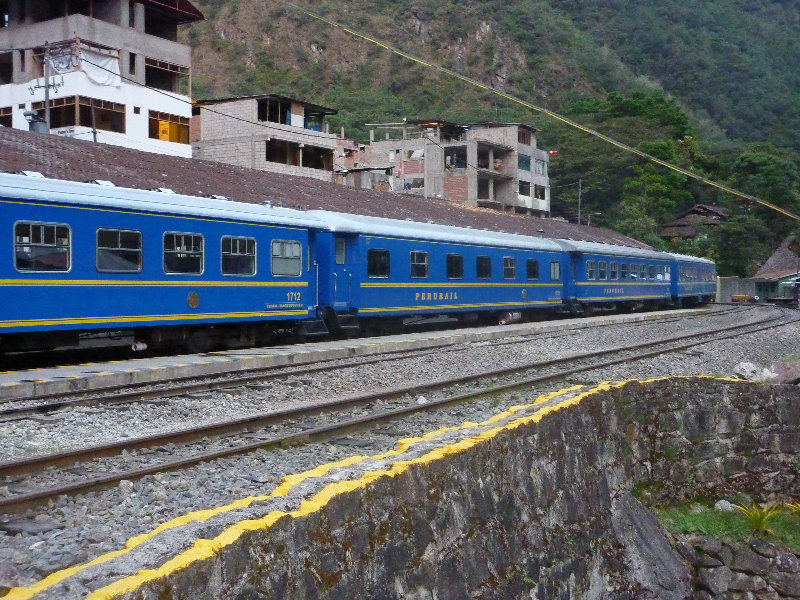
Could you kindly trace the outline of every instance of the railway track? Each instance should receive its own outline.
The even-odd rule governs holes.
[[[570,355],[565,357],[456,377],[425,381],[413,384],[377,389],[335,398],[294,409],[262,414],[109,444],[0,463],[0,477],[4,477],[9,494],[0,499],[0,512],[13,513],[44,503],[64,494],[78,494],[115,485],[153,473],[181,469],[205,461],[259,450],[304,444],[325,439],[337,439],[351,432],[373,427],[415,413],[432,410],[482,397],[506,394],[535,385],[543,385],[604,367],[687,350],[693,347],[780,326],[799,319],[780,314],[754,323],[734,325],[717,331],[674,336],[644,343]],[[429,394],[423,404],[418,396],[422,393]]]
[[[110,406],[135,402],[143,402],[182,395],[215,391],[224,388],[243,386],[262,383],[267,380],[306,375],[327,371],[333,365],[340,369],[359,367],[377,363],[426,355],[430,350],[394,350],[369,357],[353,357],[349,359],[327,360],[304,366],[256,368],[214,376],[174,378],[164,382],[148,382],[105,387],[87,391],[62,392],[51,394],[43,394],[36,397],[12,397],[0,399],[0,422],[27,419],[51,414],[58,410],[87,406]],[[579,324],[555,332],[518,334],[509,339],[495,340],[483,343],[485,347],[498,347],[529,343],[532,339],[545,338],[549,341],[569,336],[577,329],[583,330],[603,327],[605,325],[583,325]],[[721,317],[731,312],[747,312],[750,307],[733,306],[726,309],[689,317],[677,317],[658,319],[660,324],[689,319]],[[459,349],[460,344],[438,350],[442,352],[451,352]],[[651,320],[627,325],[639,327],[651,325]]]

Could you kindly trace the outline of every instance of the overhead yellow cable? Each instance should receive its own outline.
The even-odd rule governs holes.
[[[689,170],[668,162],[616,140],[545,108],[530,103],[506,93],[495,89],[471,78],[436,64],[428,62],[363,34],[348,28],[290,2],[283,2],[287,5],[309,17],[337,28],[351,35],[369,42],[416,63],[439,71],[527,108],[544,114],[556,120],[603,140],[616,147],[728,193],[737,197],[748,200],[776,211],[790,218],[800,221],[800,216],[796,215],[790,211],[766,201],[711,180]]]

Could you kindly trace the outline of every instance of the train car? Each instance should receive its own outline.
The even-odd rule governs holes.
[[[569,272],[565,294],[565,302],[572,314],[580,314],[616,310],[625,311],[662,307],[671,303],[672,257],[666,253],[652,250],[591,242],[567,240],[558,240],[569,257]]]
[[[566,256],[559,244],[547,239],[473,229],[311,210],[312,216],[326,224],[326,230],[316,234],[327,238],[315,240],[317,248],[328,248],[322,267],[319,287],[321,304],[332,306],[339,315],[353,315],[363,331],[391,330],[414,317],[451,315],[466,321],[475,320],[505,322],[527,318],[545,311],[562,309]]]
[[[686,255],[671,253],[672,266],[671,295],[676,306],[683,306],[702,305],[712,301],[715,297],[717,288],[715,264],[711,260]]]
[[[77,183],[32,176],[1,174],[0,179],[0,209],[3,215],[0,237],[0,341],[0,352],[45,348],[101,345],[110,340],[129,342],[136,347],[180,345],[199,352],[214,346],[237,347],[264,341],[275,331],[316,317],[316,282],[310,263],[310,231],[322,225],[304,212],[210,198],[182,196],[165,191],[142,191],[92,183]]]

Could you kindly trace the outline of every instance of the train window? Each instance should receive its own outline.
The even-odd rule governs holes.
[[[620,279],[627,280],[628,278],[629,270],[629,265],[626,263],[621,263],[620,266]]]
[[[25,222],[18,222],[15,226],[15,268],[20,271],[70,271],[70,258],[71,238],[69,226],[62,224],[56,224]]]
[[[504,279],[516,279],[516,262],[515,258],[511,257],[503,257],[503,275]]]
[[[337,265],[341,265],[345,264],[346,260],[346,242],[345,238],[341,237],[335,237],[335,262]]]
[[[247,237],[241,237],[223,236],[221,242],[221,270],[223,275],[234,275],[251,276],[255,274],[256,270],[256,239]]]
[[[463,279],[463,256],[459,254],[446,254],[446,273],[448,279]]]
[[[611,280],[615,280],[619,279],[618,267],[618,263],[616,262],[610,262],[609,265],[609,279]]]
[[[200,274],[203,270],[203,237],[197,234],[166,232],[163,239],[163,266],[165,273],[180,274]]]
[[[140,231],[130,230],[104,229],[98,229],[96,233],[96,269],[101,272],[120,272],[137,273],[142,271],[142,235]]]
[[[556,261],[552,261],[550,264],[550,277],[551,281],[561,281],[561,266],[560,262]]]
[[[388,278],[390,273],[390,255],[388,250],[378,249],[369,249],[367,253],[367,273],[368,277],[375,277]]]
[[[647,265],[641,264],[639,267],[639,279],[644,280],[648,279],[647,278]]]
[[[428,278],[428,253],[421,251],[411,251],[410,256],[410,274],[411,278]]]
[[[607,265],[606,261],[598,261],[598,280],[607,280]]]
[[[660,281],[664,281],[664,265],[658,265],[656,268],[656,279]]]
[[[527,280],[539,280],[539,269],[538,260],[532,259],[528,259],[526,262],[526,274]]]
[[[587,260],[586,265],[586,270],[587,280],[595,280],[595,260]]]
[[[638,268],[636,264],[631,262],[630,267],[630,278],[633,279],[637,279],[638,277],[637,272],[638,274]]]
[[[271,259],[272,257],[271,269],[272,275],[281,276],[296,276],[300,275],[302,266],[301,248],[301,244],[295,241],[279,240],[273,240],[271,244]]]
[[[671,279],[671,267],[668,265],[666,265],[665,268],[665,279],[666,281],[670,281]]]
[[[652,265],[649,265],[648,270],[649,268],[649,279],[652,280],[656,280],[656,275],[657,271],[656,266]]]
[[[489,256],[476,256],[476,275],[478,279],[491,279],[491,260]]]

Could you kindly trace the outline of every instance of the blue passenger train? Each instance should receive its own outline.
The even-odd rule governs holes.
[[[411,319],[445,315],[468,321],[507,322],[559,312],[584,313],[604,310],[654,308],[709,301],[715,293],[714,263],[705,259],[613,245],[550,239],[466,228],[319,211],[302,211],[171,193],[118,188],[104,182],[78,183],[31,176],[0,174],[0,212],[5,233],[0,234],[0,316],[0,352],[129,343],[134,349],[180,347],[194,352],[266,343],[278,332],[305,338],[329,334],[350,336],[398,330]]]

